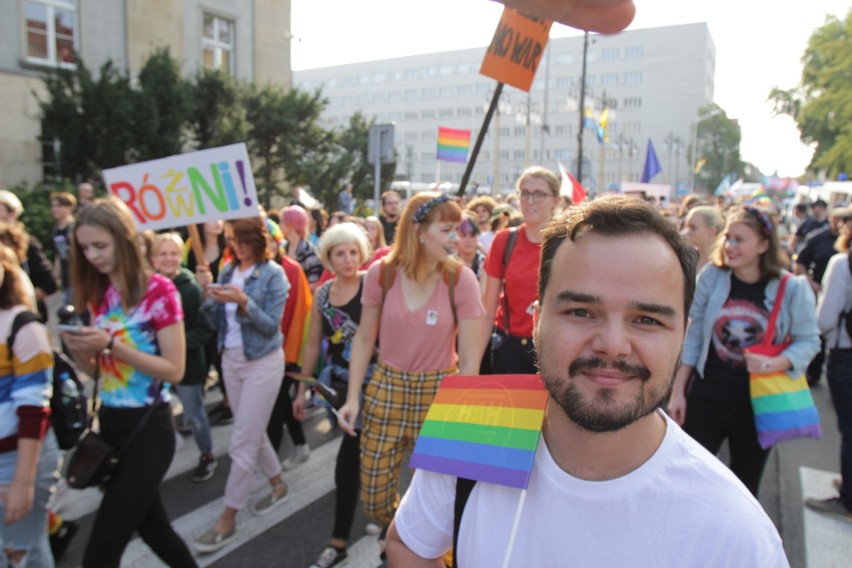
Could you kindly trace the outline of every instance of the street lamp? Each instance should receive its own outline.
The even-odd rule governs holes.
[[[692,162],[690,165],[690,191],[695,191],[695,168],[697,161],[698,152],[697,151],[698,131],[701,124],[704,121],[718,115],[723,114],[723,110],[716,108],[703,116],[699,116],[698,120],[694,124],[692,151]]]

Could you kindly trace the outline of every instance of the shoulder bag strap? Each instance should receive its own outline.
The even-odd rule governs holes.
[[[506,335],[510,335],[509,309],[506,286],[506,280],[509,263],[513,250],[517,242],[519,235],[519,227],[510,228],[506,243],[502,260],[503,269],[502,288],[505,331]]]
[[[790,277],[788,273],[783,273],[780,279],[779,287],[776,296],[774,305],[768,322],[767,329],[764,335],[763,345],[772,345],[775,338],[776,324],[780,310],[787,282]]]

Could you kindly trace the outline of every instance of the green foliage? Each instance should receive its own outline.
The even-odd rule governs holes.
[[[710,105],[700,110],[697,125],[698,130],[697,145],[697,153],[690,147],[688,153],[690,163],[694,164],[699,160],[707,160],[701,170],[695,177],[695,188],[713,191],[718,186],[726,175],[733,174],[737,177],[743,176],[745,165],[741,160],[739,148],[741,139],[740,128],[736,122],[728,118],[725,112],[719,107],[715,105]]]
[[[334,132],[331,150],[318,154],[305,171],[303,183],[310,185],[313,195],[333,211],[337,206],[337,197],[346,182],[352,183],[354,196],[360,203],[373,197],[374,164],[368,162],[368,151],[369,129],[374,123],[374,119],[368,121],[360,112],[356,112],[350,119],[348,128]],[[381,188],[387,188],[392,180],[396,167],[396,162],[381,165]]]
[[[290,185],[308,185],[319,199],[334,209],[338,192],[346,181],[353,183],[356,197],[362,201],[373,194],[373,166],[367,162],[368,131],[372,123],[360,114],[352,115],[348,129],[328,130],[321,127],[319,117],[327,102],[320,91],[307,92],[241,83],[222,72],[205,70],[188,79],[182,78],[178,64],[166,48],[154,52],[141,68],[136,86],[109,61],[102,65],[96,79],[80,59],[74,71],[59,69],[45,76],[47,95],[40,103],[47,132],[60,141],[60,178],[79,180],[99,178],[103,169],[180,153],[245,141],[250,154],[260,201],[267,206],[274,195],[284,195]],[[381,167],[382,188],[390,184],[396,164],[386,164]]]
[[[187,127],[197,148],[202,149],[236,143],[245,140],[249,128],[241,102],[245,88],[221,70],[209,70],[205,69],[196,74],[194,80],[187,85],[188,92],[189,112]]]
[[[815,150],[810,166],[813,170],[825,170],[831,179],[839,173],[852,171],[852,9],[843,21],[833,16],[828,16],[824,25],[813,32],[801,60],[803,64],[802,77],[799,86],[787,90],[776,87],[769,93],[769,100],[775,104],[775,114],[785,114],[791,116],[798,124],[801,139],[805,144],[815,144]]]
[[[167,47],[155,51],[145,62],[139,73],[139,89],[133,93],[138,102],[134,109],[134,135],[138,162],[164,157],[181,153],[184,143],[184,124],[189,117],[188,86],[181,76],[178,64],[171,56]]]

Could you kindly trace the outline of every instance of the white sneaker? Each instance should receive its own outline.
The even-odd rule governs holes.
[[[309,459],[311,448],[306,444],[302,445],[297,445],[290,457],[284,460],[281,465],[282,469],[286,471],[292,470]]]

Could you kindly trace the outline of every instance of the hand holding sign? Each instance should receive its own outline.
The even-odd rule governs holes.
[[[612,34],[624,30],[632,21],[635,15],[635,7],[632,0],[499,0],[505,5],[516,9],[523,13],[558,22],[581,30]]]

